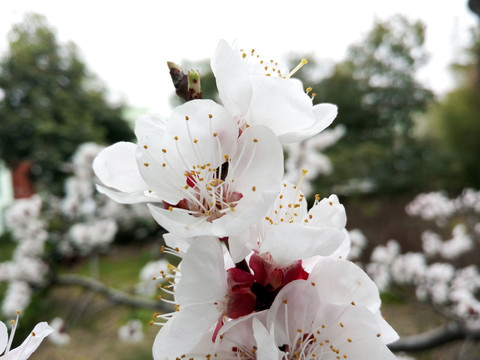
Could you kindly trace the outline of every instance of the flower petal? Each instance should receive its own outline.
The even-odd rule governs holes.
[[[45,322],[41,322],[36,325],[33,330],[20,346],[9,352],[5,359],[6,360],[25,360],[29,358],[32,354],[40,345],[44,338],[53,332],[53,328],[52,328]]]
[[[207,222],[206,218],[200,217],[195,217],[182,210],[183,209],[172,208],[172,211],[148,204],[149,209],[151,214],[157,222],[159,224],[168,231],[178,236],[187,238],[190,237],[212,235],[212,222]]]
[[[98,185],[96,187],[99,192],[106,195],[115,201],[121,204],[133,204],[141,202],[158,202],[162,200],[155,196],[149,196],[145,195],[145,191],[129,192],[122,192],[111,189]]]
[[[214,303],[226,295],[228,291],[227,284],[227,278],[224,263],[224,257],[222,248],[219,239],[212,237],[202,237],[196,239],[190,246],[181,263],[181,277],[175,289],[175,297],[177,302],[182,306],[201,303]]]
[[[325,129],[330,125],[337,116],[338,110],[336,105],[325,103],[324,103],[313,106],[312,110],[314,118],[314,121],[308,126],[302,129],[299,129],[293,132],[289,133],[279,136],[281,143],[287,143],[297,142],[311,138]]]
[[[377,312],[381,304],[378,288],[366,273],[351,261],[326,258],[321,258],[313,269],[308,279],[323,286],[317,288],[322,303],[343,304],[348,304],[352,303],[366,307],[373,313]],[[325,289],[330,289],[327,291],[322,291]]]
[[[267,230],[266,235],[260,247],[261,253],[269,252],[275,260],[278,265],[287,265],[294,261],[304,259],[318,255],[327,256],[333,253],[342,243],[344,239],[344,233],[336,228],[330,227],[324,227],[318,228],[295,223],[283,224],[272,226]]]
[[[120,191],[129,193],[142,192],[150,188],[145,182],[140,174],[135,157],[136,145],[129,142],[119,142],[102,150],[93,162],[93,168],[95,173],[105,186],[116,189]]]
[[[203,337],[213,324],[220,318],[221,314],[217,310],[213,304],[198,304],[181,308],[161,329],[157,335],[153,347],[153,356],[154,360],[176,359],[184,354],[188,354]]]
[[[3,354],[3,353],[6,348],[8,341],[8,333],[6,325],[2,322],[0,320],[0,355]]]
[[[271,128],[278,137],[282,143],[304,140],[303,137],[295,136],[297,132],[310,127],[314,125],[315,119],[312,110],[312,101],[309,96],[305,93],[299,80],[295,79],[284,79],[257,75],[250,78],[252,83],[253,94],[246,120],[249,125],[263,125]],[[304,137],[307,135],[312,136],[307,132]]]
[[[215,53],[211,60],[211,67],[215,77],[220,99],[226,108],[235,116],[246,116],[252,95],[251,84],[249,78],[247,68],[241,59],[239,55],[225,40],[221,40],[218,44]]]

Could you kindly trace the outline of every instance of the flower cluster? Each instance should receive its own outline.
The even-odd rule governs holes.
[[[469,259],[469,255],[477,252],[480,245],[479,231],[480,227],[480,192],[470,189],[465,189],[458,197],[451,199],[441,192],[436,192],[418,195],[406,208],[407,213],[412,216],[418,216],[426,220],[431,221],[438,226],[438,231],[428,230],[424,231],[421,236],[422,252],[408,252],[402,254],[400,244],[394,240],[388,241],[386,245],[376,246],[371,255],[371,261],[366,267],[367,271],[381,290],[386,290],[394,284],[414,286],[416,295],[419,300],[430,302],[446,316],[465,323],[471,328],[480,328],[480,300],[478,296],[480,289],[480,272],[477,265],[478,258]]]
[[[153,347],[154,359],[202,358],[213,359],[345,359],[349,358],[394,359],[386,344],[397,339],[396,333],[381,316],[379,292],[375,284],[358,266],[347,260],[350,247],[345,210],[335,195],[322,199],[318,195],[310,209],[300,186],[307,171],[302,172],[297,186],[284,179],[283,145],[307,140],[329,126],[336,116],[336,106],[329,104],[312,105],[312,99],[293,74],[274,61],[261,58],[254,50],[237,50],[221,40],[211,61],[222,105],[210,100],[192,100],[174,109],[169,117],[145,116],[137,120],[135,131],[138,143],[119,142],[103,150],[94,161],[94,170],[103,184],[98,186],[99,191],[122,204],[145,202],[154,218],[166,231],[164,252],[179,257],[179,265],[168,264],[158,277],[163,279],[164,300],[176,306],[172,313],[154,315],[161,326]]]

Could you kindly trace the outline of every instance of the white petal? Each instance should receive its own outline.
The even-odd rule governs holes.
[[[266,329],[264,325],[256,318],[254,318],[252,326],[255,339],[257,344],[256,359],[259,360],[272,360],[276,359],[280,360],[282,355],[277,346],[275,342],[274,333],[274,329],[270,332]]]
[[[45,322],[41,322],[36,325],[33,330],[30,334],[24,341],[21,345],[13,350],[11,350],[5,358],[5,360],[25,360],[29,358],[32,354],[40,345],[44,338],[53,332],[53,328],[52,328]]]
[[[191,237],[212,235],[212,223],[206,221],[206,217],[196,217],[185,212],[181,209],[172,208],[172,211],[148,204],[149,209],[151,214],[158,223],[168,231],[178,236],[187,238]]]
[[[98,185],[96,187],[99,192],[106,195],[116,202],[123,204],[133,204],[143,202],[158,202],[162,200],[158,198],[151,196],[146,196],[145,191],[129,192],[122,192],[111,189]]]
[[[6,325],[2,322],[0,320],[0,355],[3,353],[6,348],[8,341],[8,333]]]
[[[257,242],[256,242],[258,231],[255,225],[237,235],[229,236],[229,241],[228,239],[230,253],[232,258],[235,263],[239,262],[246,258],[253,250],[258,250]]]
[[[316,264],[309,277],[310,280],[318,284],[322,284],[321,287],[316,287],[319,293],[322,303],[343,304],[349,304],[353,301],[356,304],[364,306],[374,313],[378,311],[381,303],[378,288],[365,272],[352,262],[345,260],[336,260],[328,258],[323,258]],[[323,291],[323,289],[329,289],[329,291]]]
[[[142,116],[136,120],[135,127],[135,134],[137,139],[141,139],[144,135],[155,134],[156,137],[161,138],[163,135],[167,121],[168,120],[158,115],[150,114],[152,115],[146,115]]]
[[[233,235],[237,235],[246,230],[250,226],[254,224],[263,217],[266,212],[277,195],[277,192],[263,191],[258,193],[255,197],[251,196],[249,198],[245,197],[238,203],[233,212],[225,214],[225,215],[213,221],[212,228],[212,232],[215,236],[222,237]]]
[[[186,238],[174,235],[170,233],[167,233],[163,235],[163,236],[165,243],[167,246],[174,249],[177,248],[182,252],[186,252],[190,246],[192,241],[196,241],[195,240],[194,238]]]
[[[308,126],[302,129],[298,129],[297,131],[285,134],[279,137],[281,142],[284,144],[288,143],[297,142],[308,139],[316,135],[322,131],[330,125],[336,117],[338,110],[336,105],[325,103],[313,106],[312,110],[314,118],[314,122],[313,122]]]
[[[231,48],[226,41],[222,40],[218,44],[217,48],[211,60],[211,67],[216,79],[217,88],[219,92],[219,96],[222,102],[232,115],[237,116],[246,116],[252,95],[251,85],[246,66],[240,58],[240,54]]]
[[[176,287],[175,292],[176,301],[181,305],[187,306],[192,304],[205,303],[214,303],[218,301],[227,294],[228,289],[222,249],[220,242],[217,238],[211,237],[201,237],[195,239],[190,246],[181,263],[181,278]]]
[[[331,227],[325,227],[319,228],[292,223],[290,224],[282,224],[270,227],[267,231],[264,239],[260,247],[260,252],[270,252],[275,261],[279,265],[287,265],[295,261],[304,259],[318,255],[327,256],[333,253],[341,244],[344,238],[344,234],[338,229]]]
[[[318,204],[312,207],[309,211],[309,215],[311,215],[313,220],[309,221],[316,226],[334,226],[340,229],[345,228],[347,219],[345,209],[343,205],[339,203],[338,197],[336,195],[332,195],[328,198],[323,198]]]
[[[212,304],[200,304],[182,308],[179,312],[164,325],[157,335],[153,347],[153,356],[155,360],[173,360],[188,352],[201,340],[203,336],[210,328],[219,319],[221,315]]]
[[[283,177],[284,168],[283,163],[283,150],[281,145],[274,133],[268,128],[264,126],[253,126],[246,129],[238,139],[238,145],[237,152],[232,156],[231,167],[225,182],[231,182],[234,178],[235,190],[245,195],[244,193],[251,193],[265,189],[278,191]]]
[[[106,187],[114,188],[120,191],[132,193],[146,190],[149,188],[140,174],[135,157],[136,145],[129,142],[120,142],[106,148],[100,152],[93,162],[93,168],[95,173]]]
[[[381,339],[384,344],[389,344],[394,342],[399,339],[399,335],[383,317],[380,311],[379,311],[374,315],[376,315],[377,321],[380,326],[381,330]]]
[[[248,124],[255,125],[264,125],[272,129],[282,142],[290,140],[289,137],[295,137],[295,134],[303,129],[311,127],[315,120],[312,110],[312,102],[309,96],[305,93],[299,80],[295,79],[286,79],[263,76],[251,76],[253,92],[252,100],[250,106],[246,119]],[[295,139],[292,141],[298,141],[301,139]]]

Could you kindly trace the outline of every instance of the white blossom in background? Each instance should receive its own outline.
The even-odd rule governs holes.
[[[118,333],[119,338],[122,342],[133,343],[137,343],[143,340],[144,336],[143,330],[143,326],[141,321],[137,319],[130,319],[126,324],[119,328]]]
[[[83,223],[77,223],[70,228],[68,234],[73,245],[81,254],[86,255],[92,252],[97,251],[105,250],[111,243],[113,241],[118,229],[117,224],[113,219],[105,219],[103,220],[95,220]]]
[[[168,262],[165,258],[161,258],[160,260],[148,262],[141,270],[139,275],[140,281],[136,286],[136,293],[142,295],[148,296],[150,297],[156,294],[158,287],[162,280],[162,277],[157,278],[158,274],[168,266]]]
[[[2,302],[1,311],[5,316],[9,317],[13,317],[17,314],[18,310],[25,310],[30,303],[32,295],[32,290],[30,286],[27,282],[23,281],[10,281],[8,284],[7,289]]]
[[[425,257],[422,253],[408,252],[407,253],[399,255],[393,262],[391,266],[392,278],[397,282],[401,284],[416,284],[425,274],[426,266],[427,266]]]
[[[418,216],[425,220],[434,220],[439,225],[444,225],[449,218],[453,215],[456,210],[455,202],[451,200],[442,192],[432,192],[430,193],[420,194],[411,202],[406,207],[406,211],[409,216]]]
[[[339,125],[332,129],[326,129],[316,136],[298,143],[285,144],[284,149],[287,155],[285,165],[285,181],[293,183],[298,183],[304,169],[308,170],[302,185],[303,192],[307,196],[311,195],[314,189],[312,183],[319,175],[329,175],[333,170],[332,164],[328,157],[321,152],[338,142],[345,133],[345,127]]]
[[[368,244],[368,240],[360,229],[353,229],[348,231],[351,243],[350,247],[350,251],[347,258],[348,260],[355,261],[359,260]]]
[[[49,337],[50,342],[58,346],[65,346],[69,344],[71,340],[71,336],[67,333],[66,329],[65,322],[62,318],[56,317],[50,321],[50,325],[53,330]]]

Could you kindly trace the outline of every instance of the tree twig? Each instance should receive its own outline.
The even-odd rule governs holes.
[[[480,340],[480,329],[470,329],[462,323],[458,322],[449,322],[443,326],[427,331],[427,332],[402,338],[395,342],[389,345],[390,350],[394,352],[403,351],[407,352],[412,351],[421,351],[431,349],[436,347],[456,340],[467,339]]]
[[[165,312],[166,311],[173,311],[164,302],[145,299],[128,294],[122,291],[110,288],[101,282],[97,280],[84,276],[70,274],[66,275],[59,275],[53,279],[53,285],[78,286],[87,289],[95,293],[103,295],[111,301],[117,304],[132,306],[138,308],[142,308]]]

